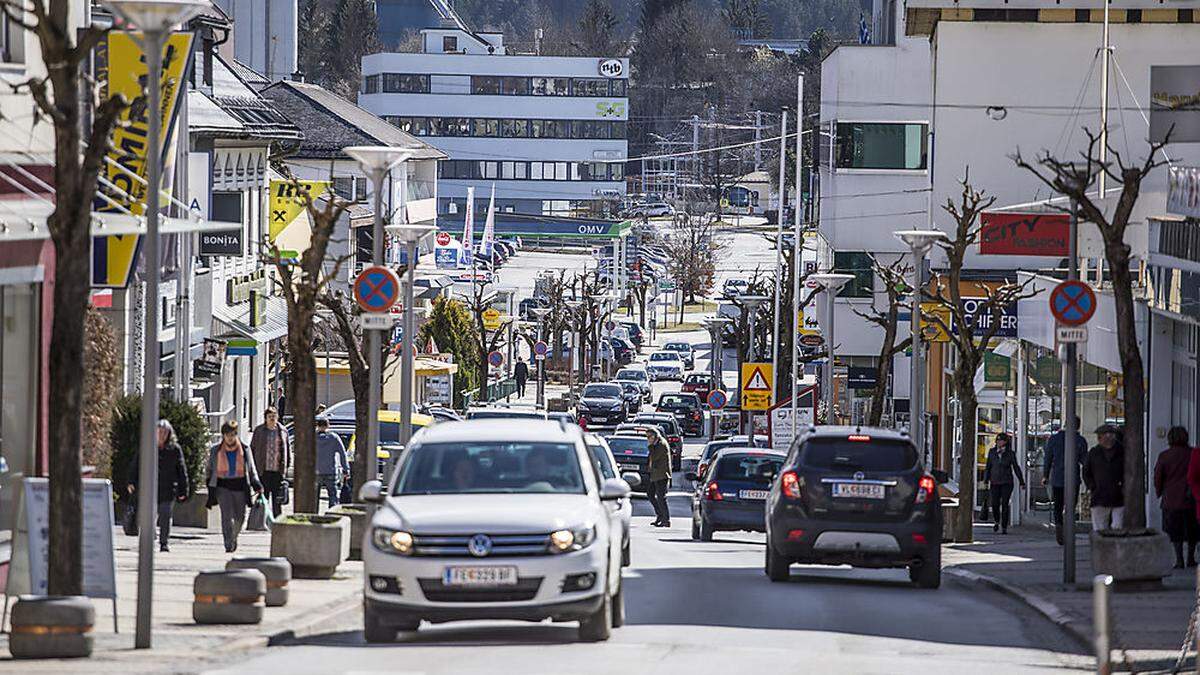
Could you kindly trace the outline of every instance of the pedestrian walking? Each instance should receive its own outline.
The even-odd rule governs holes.
[[[1118,439],[1119,431],[1111,425],[1102,425],[1096,429],[1098,444],[1089,450],[1083,469],[1083,479],[1091,494],[1091,514],[1094,531],[1122,528],[1124,511],[1124,449]]]
[[[286,473],[291,460],[289,440],[285,431],[278,421],[278,411],[273,407],[268,407],[264,413],[264,422],[256,427],[252,434],[250,445],[256,467],[259,471],[265,494],[270,497],[274,517],[278,518],[281,514],[283,505],[286,501],[288,487],[285,480]]]
[[[516,380],[518,397],[524,397],[526,390],[526,384],[529,374],[529,369],[528,364],[524,361],[523,357],[519,357],[514,368],[514,376]]]
[[[671,476],[671,461],[669,448],[656,429],[647,428],[646,436],[650,451],[649,462],[649,472],[650,484],[647,492],[647,496],[656,514],[656,519],[651,525],[658,527],[670,527],[670,514],[666,495]]]
[[[217,505],[220,510],[222,531],[226,552],[236,552],[239,534],[245,523],[247,507],[262,493],[262,485],[257,474],[252,451],[240,441],[238,422],[231,420],[224,423],[221,428],[222,440],[211,448],[208,460],[208,483],[209,489],[208,508]]]
[[[1026,486],[1024,476],[1015,453],[1010,444],[1010,435],[1003,432],[997,434],[995,444],[989,452],[985,467],[984,478],[989,484],[992,511],[994,518],[993,531],[999,531],[1006,535],[1010,521],[1011,499],[1014,488],[1014,480],[1020,484],[1023,490]]]
[[[1049,487],[1053,504],[1053,517],[1058,545],[1063,545],[1063,523],[1066,474],[1065,467],[1066,433],[1064,429],[1060,429],[1047,439],[1044,455],[1042,484]],[[1088,446],[1083,436],[1076,431],[1075,452],[1076,466],[1074,470],[1074,483],[1077,497],[1080,484],[1079,469],[1086,460]],[[1075,516],[1075,503],[1070,508],[1071,518]],[[1075,417],[1075,428],[1079,429],[1080,419]]]
[[[1197,519],[1193,494],[1189,489],[1189,467],[1193,451],[1189,444],[1189,436],[1187,430],[1179,425],[1169,429],[1167,436],[1168,448],[1159,455],[1154,468],[1154,491],[1161,501],[1163,529],[1171,540],[1176,559],[1175,568],[1184,568],[1183,544],[1187,544],[1186,567],[1196,567],[1195,552],[1200,536],[1200,524]]]
[[[186,501],[190,492],[190,486],[185,458],[172,425],[168,420],[162,419],[158,421],[157,436],[158,465],[157,476],[157,524],[159,531],[160,552],[169,552],[169,539],[173,513],[173,503]],[[128,494],[133,495],[137,490],[138,473],[134,471],[127,486]],[[137,466],[136,458],[133,466]]]
[[[350,470],[344,445],[341,440],[336,434],[329,432],[329,422],[327,417],[322,416],[317,419],[316,426],[317,435],[316,440],[316,469],[318,477],[318,486],[326,490],[328,501],[328,507],[339,505],[340,489],[342,480],[350,475]]]

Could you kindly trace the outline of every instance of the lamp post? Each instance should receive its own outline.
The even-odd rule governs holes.
[[[582,301],[573,299],[565,301],[570,319],[570,336],[568,350],[567,368],[568,380],[568,393],[573,399],[574,391],[574,383],[575,361],[577,352],[581,351],[581,345],[576,345],[576,336],[582,325],[582,321],[580,317],[580,310],[583,305]]]
[[[827,355],[824,397],[826,405],[826,424],[834,424],[833,406],[834,402],[834,352],[835,348],[834,313],[834,302],[837,292],[846,284],[855,279],[854,275],[841,273],[817,273],[808,278],[821,287],[826,297],[826,324],[827,329],[826,342]]]
[[[374,195],[374,214],[372,236],[372,261],[376,266],[385,264],[383,197],[384,184],[391,169],[412,155],[414,151],[388,146],[350,146],[343,148],[343,153],[357,161],[361,170],[370,178]],[[381,331],[377,330],[366,330],[369,376],[370,380],[368,398],[369,419],[366,443],[367,457],[372,457],[377,450],[379,439],[378,412],[381,406],[382,360]],[[375,478],[375,462],[367,462],[365,468],[370,478]],[[405,338],[411,338],[406,332]]]
[[[536,352],[532,355],[537,362],[537,367],[536,404],[540,407],[545,406],[544,373],[544,357],[539,357]],[[538,307],[530,309],[530,313],[536,318],[538,333],[538,343],[544,342],[544,320],[546,315],[550,312],[550,308]]]
[[[721,344],[721,333],[725,325],[733,322],[728,317],[717,317],[705,318],[704,323],[710,334],[711,345],[710,358],[710,372],[713,382],[713,388],[724,389],[723,382],[723,350]],[[717,418],[716,411],[710,411],[710,438],[714,438],[717,430]]]
[[[147,298],[144,323],[144,364],[138,471],[140,489],[138,494],[139,552],[138,561],[135,648],[150,648],[152,640],[152,617],[154,521],[157,490],[157,431],[159,400],[158,292],[160,279],[159,256],[160,239],[159,228],[162,169],[162,84],[163,50],[172,31],[211,5],[208,0],[108,0],[104,3],[115,15],[142,34],[135,38],[145,55],[147,66],[146,90],[149,107],[147,150],[146,236],[143,257]]]
[[[387,226],[386,231],[400,240],[405,246],[407,263],[404,288],[405,296],[402,320],[401,391],[401,407],[400,444],[406,448],[412,435],[412,420],[414,392],[414,355],[416,340],[415,317],[415,273],[418,246],[422,239],[433,233],[437,229],[433,226],[414,224],[403,224]]]
[[[945,234],[938,230],[906,230],[894,232],[895,236],[910,247],[913,267],[913,277],[910,294],[912,301],[910,316],[910,327],[912,355],[910,361],[909,435],[922,458],[927,457],[924,433],[924,387],[923,383],[924,371],[922,335],[920,324],[920,304],[923,272],[926,256],[936,242],[945,238]]]
[[[756,334],[757,311],[771,299],[765,296],[747,295],[741,295],[738,300],[748,311],[748,341],[746,356],[749,362],[757,362]],[[752,415],[747,415],[744,410],[740,411],[743,432],[748,435],[753,435]],[[741,372],[739,363],[739,410],[743,402],[740,392],[740,382]]]

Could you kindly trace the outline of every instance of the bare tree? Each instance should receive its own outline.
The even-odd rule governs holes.
[[[1118,344],[1122,367],[1125,419],[1123,438],[1125,448],[1124,477],[1125,529],[1138,530],[1146,528],[1144,500],[1146,477],[1144,425],[1145,414],[1144,366],[1138,342],[1133,293],[1134,281],[1131,269],[1131,248],[1124,238],[1139,196],[1142,182],[1153,171],[1167,162],[1161,152],[1169,142],[1170,134],[1161,142],[1150,143],[1148,154],[1141,162],[1129,163],[1110,144],[1106,150],[1115,160],[1115,167],[1099,161],[1100,137],[1085,129],[1089,141],[1087,150],[1080,153],[1083,163],[1079,165],[1052,157],[1049,153],[1042,153],[1031,165],[1018,152],[1014,157],[1017,166],[1030,172],[1053,190],[1070,198],[1084,221],[1095,223],[1102,236],[1113,292]],[[1111,217],[1088,190],[1091,178],[1101,172],[1111,178],[1121,189]]]
[[[907,289],[911,298],[913,295],[907,285],[906,278],[911,272],[912,267],[904,264],[902,258],[897,258],[894,262],[885,265],[874,256],[871,256],[873,272],[883,282],[887,298],[885,308],[881,310],[873,306],[869,311],[862,311],[852,306],[853,311],[861,317],[881,328],[884,332],[876,368],[876,384],[872,392],[867,425],[876,427],[880,425],[887,391],[887,384],[892,372],[892,365],[895,355],[902,352],[911,345],[911,336],[897,343],[899,311],[903,305],[901,297]]]
[[[492,331],[486,330],[484,313],[490,306],[488,302],[489,297],[486,290],[489,283],[472,282],[472,295],[467,304],[468,309],[476,323],[477,333],[479,392],[485,398],[489,381],[489,370],[488,355],[504,344],[503,340],[506,327],[512,322],[512,317],[506,321],[497,329]]]
[[[1001,326],[1004,311],[1019,300],[1034,295],[1025,291],[1026,285],[1006,281],[998,285],[979,284],[979,290],[985,297],[974,313],[967,312],[963,294],[963,272],[966,253],[979,239],[979,215],[995,202],[995,198],[970,186],[969,175],[961,181],[962,191],[957,202],[950,197],[942,207],[954,222],[954,232],[939,244],[947,258],[947,271],[935,277],[932,289],[925,291],[950,317],[950,325],[935,312],[929,317],[949,336],[957,355],[952,377],[954,394],[958,402],[958,418],[961,424],[962,446],[960,461],[959,517],[955,529],[955,541],[970,542],[973,537],[973,515],[977,466],[976,447],[978,401],[974,385],[975,375]]]
[[[717,220],[710,215],[694,217],[686,213],[676,214],[670,238],[666,243],[668,269],[688,302],[695,302],[696,297],[709,291],[713,284],[716,271],[716,256],[723,247],[717,240]]]

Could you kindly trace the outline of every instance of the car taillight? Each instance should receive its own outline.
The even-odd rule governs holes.
[[[792,499],[802,499],[801,489],[798,477],[795,471],[788,470],[782,474],[780,480],[782,494],[786,497]]]
[[[701,413],[698,411],[694,411],[691,417],[695,420],[700,420],[702,417]]]
[[[718,485],[715,481],[707,484],[705,497],[709,500],[716,501],[723,500],[723,497],[719,491]]]
[[[915,499],[915,503],[920,504],[931,503],[934,501],[936,486],[934,478],[929,475],[924,475],[919,479]]]
[[[679,436],[670,436],[668,440],[670,441],[668,442],[674,443],[678,442],[681,440]]]
[[[870,442],[872,438],[868,435],[857,434],[853,435],[849,435],[847,438],[848,441],[855,442]]]

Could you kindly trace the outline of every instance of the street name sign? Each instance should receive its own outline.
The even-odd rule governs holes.
[[[395,317],[389,313],[364,313],[360,315],[360,327],[364,330],[391,330],[395,321]]]
[[[1087,341],[1088,337],[1088,329],[1084,326],[1058,326],[1056,329],[1056,339],[1058,343],[1064,344],[1083,343]]]

